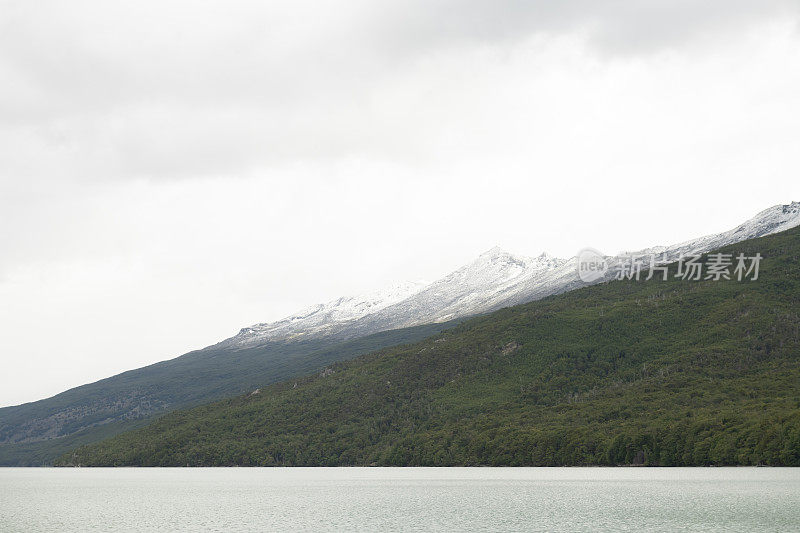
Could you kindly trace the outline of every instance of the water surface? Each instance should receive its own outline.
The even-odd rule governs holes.
[[[0,531],[320,531],[662,531],[800,531],[800,469],[744,468],[327,468],[262,469],[258,468],[178,469],[5,469],[0,469]]]

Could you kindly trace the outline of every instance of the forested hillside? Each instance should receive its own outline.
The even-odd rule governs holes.
[[[323,337],[295,342],[271,342],[253,348],[235,349],[211,347],[75,388],[41,401],[0,409],[0,466],[38,466],[51,464],[54,459],[77,446],[99,441],[124,431],[145,425],[155,417],[178,408],[185,408],[252,391],[256,387],[312,372],[330,363],[354,357],[384,347],[420,340],[453,326],[456,322],[451,322],[387,331],[350,340]]]
[[[733,245],[722,251],[764,256],[758,280],[689,281],[675,278],[676,266],[671,265],[669,281],[613,281],[479,317],[416,344],[384,349],[347,362],[330,365],[326,371],[263,388],[260,392],[169,414],[150,425],[64,455],[59,465],[606,465],[629,464],[666,465],[800,465],[800,230],[794,230]]]

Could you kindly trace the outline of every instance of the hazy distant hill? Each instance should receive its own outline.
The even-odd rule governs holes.
[[[347,359],[384,347],[420,340],[452,326],[452,322],[384,332],[348,341],[329,338],[290,343],[277,341],[246,349],[209,348],[69,390],[46,400],[0,409],[0,462],[0,466],[35,466],[49,464],[62,453],[79,445],[98,441],[118,433],[147,423],[152,417],[176,408],[193,406],[251,391],[263,385],[306,374],[338,360]]]

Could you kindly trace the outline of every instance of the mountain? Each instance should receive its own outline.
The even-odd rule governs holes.
[[[338,360],[347,359],[381,348],[420,340],[454,325],[454,323],[440,323],[384,332],[345,341],[326,338],[289,342],[281,341],[267,342],[255,347],[235,350],[211,347],[75,388],[44,400],[0,409],[0,466],[37,466],[49,464],[62,453],[79,445],[93,442],[147,423],[154,417],[174,409],[207,403],[212,400],[249,392],[263,385],[306,374]]]
[[[341,298],[309,308],[272,323],[263,323],[244,328],[236,335],[217,344],[173,359],[127,372],[32,403],[0,409],[0,464],[45,464],[74,444],[90,443],[142,424],[165,412],[239,394],[261,386],[311,372],[330,363],[398,344],[417,341],[471,316],[565,292],[587,285],[577,276],[577,258],[561,259],[544,254],[534,257],[518,256],[494,247],[469,264],[430,284],[404,283],[364,296]],[[653,249],[673,260],[682,253],[699,252],[800,225],[800,202],[769,208],[733,230],[672,246]],[[625,257],[609,257],[609,265],[619,264]],[[597,283],[613,276],[612,269]]]
[[[477,317],[419,343],[391,348],[332,365],[321,373],[263,388],[259,392],[167,415],[148,426],[79,449],[62,457],[57,464],[86,466],[353,465],[485,465],[508,466],[649,464],[653,465],[800,465],[800,227],[718,249],[719,253],[763,257],[758,277],[692,281],[678,278],[676,264],[669,265],[669,279],[611,281]],[[712,262],[707,255],[701,259],[707,269]]]
[[[266,341],[285,340],[297,340],[311,337],[334,336],[341,331],[340,326],[360,319],[368,315],[376,313],[387,307],[404,300],[421,291],[425,284],[418,282],[409,282],[391,286],[385,289],[354,297],[342,297],[327,303],[314,305],[276,322],[264,324],[258,324],[241,329],[238,335],[214,345],[215,348],[229,348],[236,349],[254,346]]]
[[[222,342],[220,346],[250,347],[263,342],[321,335],[334,335],[340,338],[351,338],[376,332],[428,323],[442,322],[487,312],[571,290],[586,285],[577,275],[577,257],[561,259],[544,254],[534,257],[514,255],[496,247],[484,253],[473,262],[426,286],[417,284],[406,286],[404,290],[391,290],[388,298],[369,300],[369,305],[363,304],[364,300],[344,298],[310,308],[275,323],[259,324],[243,329],[237,336]],[[675,261],[681,256],[701,253],[745,240],[771,234],[800,225],[800,201],[784,205],[776,205],[759,213],[752,219],[729,231],[668,246],[655,247],[630,253],[634,255],[658,254],[659,264]],[[608,274],[596,282],[606,281],[613,276],[615,266],[626,259],[628,253],[607,258],[611,267]]]

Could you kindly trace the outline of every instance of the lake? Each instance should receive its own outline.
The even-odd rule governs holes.
[[[95,469],[0,468],[0,530],[5,531],[320,531],[679,531],[800,531],[800,469],[744,468],[302,468]]]

